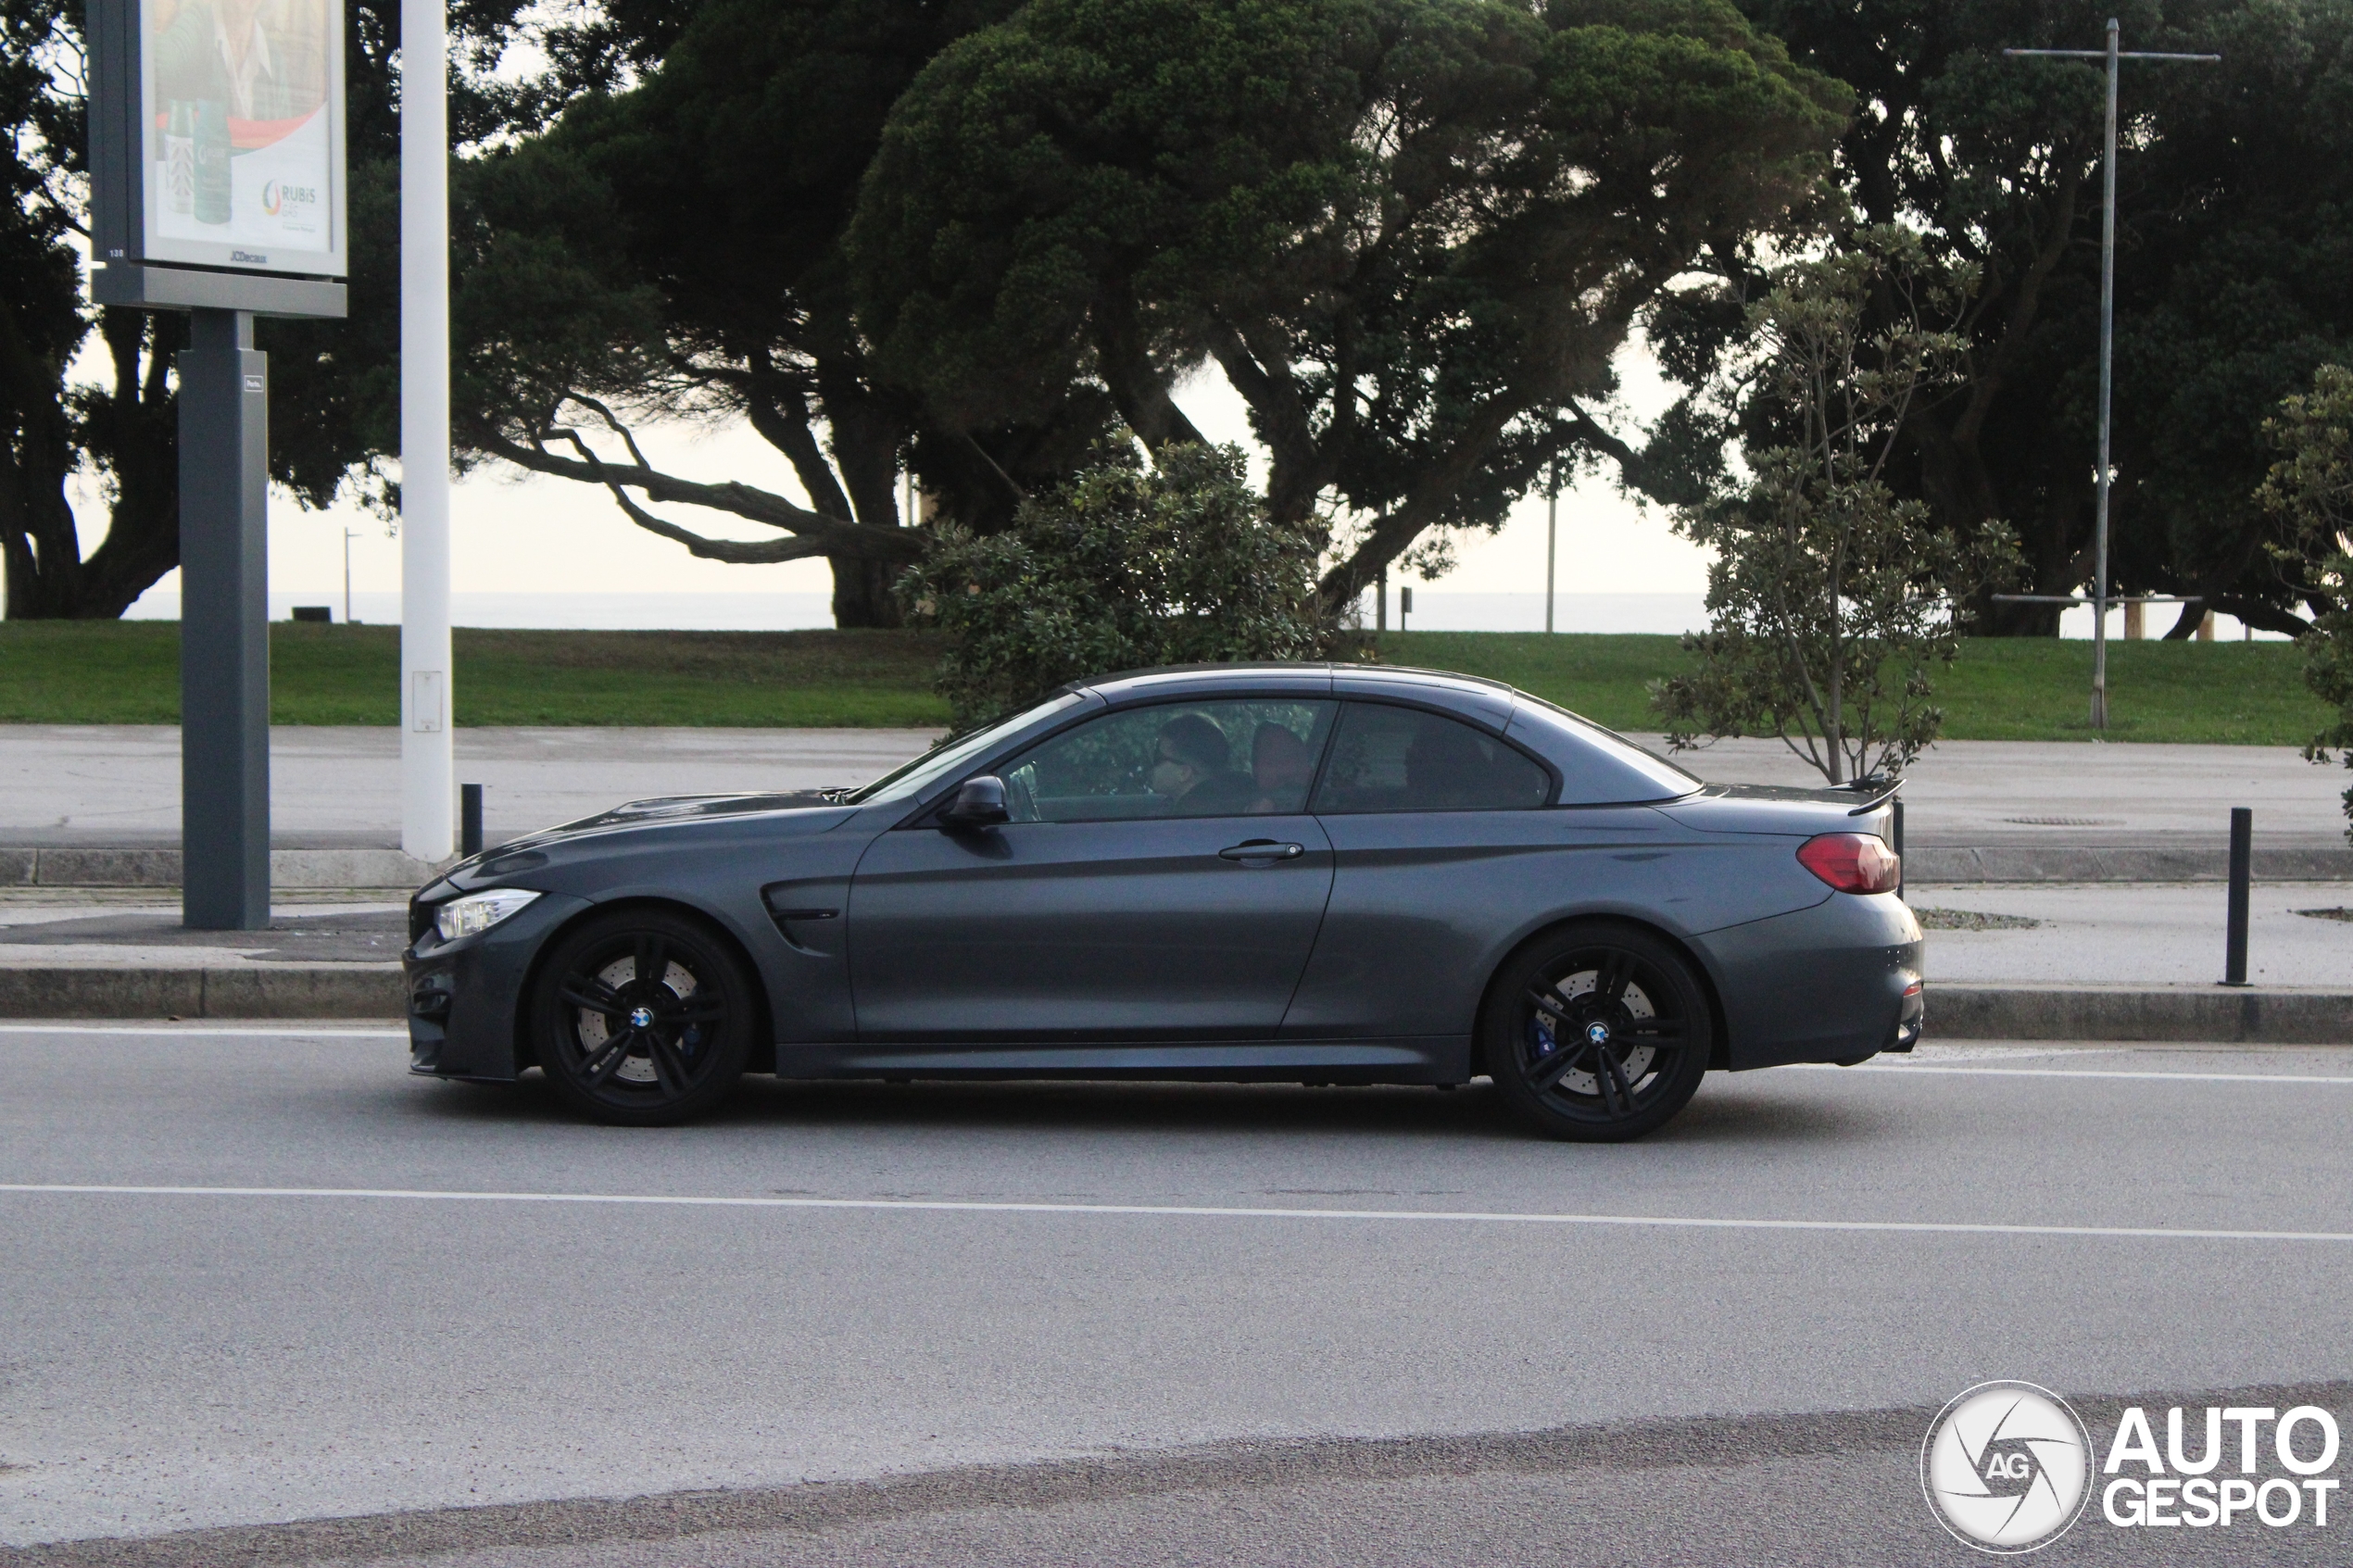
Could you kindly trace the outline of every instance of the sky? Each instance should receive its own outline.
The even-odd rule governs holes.
[[[831,574],[823,559],[749,566],[703,560],[629,522],[603,492],[574,482],[530,475],[494,461],[463,477],[453,487],[453,589],[459,593],[828,593]],[[1559,508],[1559,589],[1565,593],[1700,593],[1705,589],[1706,557],[1671,532],[1666,513],[1625,499],[1607,480],[1595,478],[1563,495]],[[283,490],[273,492],[269,523],[271,592],[340,602],[346,530],[355,593],[393,592],[399,586],[399,544],[382,521],[347,502],[323,512],[307,511]],[[689,478],[741,481],[806,501],[785,459],[744,426],[713,431],[660,426],[639,433],[654,462]],[[1545,552],[1545,504],[1541,495],[1523,501],[1499,535],[1467,535],[1459,540],[1456,567],[1428,591],[1450,593],[1533,593],[1541,591]],[[1205,435],[1255,451],[1239,398],[1213,368],[1180,388],[1177,399]],[[1638,348],[1621,357],[1628,410],[1640,419],[1652,415],[1672,395]],[[774,536],[765,531],[682,507],[667,513],[698,532],[750,538]],[[102,510],[82,507],[85,554],[104,529]],[[150,594],[176,597],[176,571]]]
[[[704,560],[628,521],[602,491],[571,481],[530,475],[496,461],[483,464],[452,486],[453,592],[463,595],[723,595],[749,611],[724,623],[764,624],[752,595],[829,595],[831,572],[823,559],[748,566]],[[1670,620],[1629,629],[1669,630],[1699,616],[1709,555],[1673,533],[1667,511],[1623,496],[1605,473],[1587,476],[1559,499],[1558,590],[1561,596],[1604,594],[1692,596],[1689,608],[1653,610]],[[341,603],[346,532],[355,596],[396,594],[400,583],[400,543],[384,522],[347,501],[324,511],[308,511],[284,490],[273,490],[270,517],[270,585],[273,602]],[[1541,595],[1544,583],[1546,502],[1533,495],[1519,504],[1500,533],[1459,535],[1454,568],[1417,595]],[[695,480],[738,480],[806,501],[784,458],[742,425],[710,430],[671,424],[636,433],[656,466]],[[1238,443],[1253,456],[1253,478],[1264,481],[1264,467],[1239,397],[1212,366],[1177,389],[1176,400],[1206,437]],[[1619,354],[1620,413],[1632,422],[1647,422],[1670,403],[1675,392],[1639,341]],[[772,538],[771,532],[689,508],[673,508],[667,514],[706,535]],[[160,580],[131,614],[176,616],[177,571]],[[84,495],[75,497],[85,555],[102,536],[105,513]],[[2091,612],[2075,608],[2062,616],[2062,636],[2089,637]],[[675,600],[646,608],[648,624],[677,624]],[[2150,610],[2150,635],[2172,624],[2170,606]],[[102,370],[94,336],[81,372],[95,377]],[[2218,616],[2218,635],[2235,639],[2245,631],[2233,619]],[[609,603],[599,618],[580,624],[614,625]],[[2123,633],[2120,609],[2110,615],[2110,636]],[[1491,610],[1467,624],[1493,625]]]

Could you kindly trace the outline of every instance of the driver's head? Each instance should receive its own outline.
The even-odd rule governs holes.
[[[1169,721],[1159,733],[1155,761],[1151,773],[1150,785],[1155,793],[1178,797],[1227,768],[1230,747],[1221,729],[1200,714],[1185,714]]]

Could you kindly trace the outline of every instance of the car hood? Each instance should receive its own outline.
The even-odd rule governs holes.
[[[592,854],[648,834],[688,834],[751,817],[764,818],[763,832],[782,839],[821,834],[853,814],[856,808],[830,803],[815,791],[655,797],[624,803],[599,813],[519,837],[462,861],[443,874],[456,887],[527,872],[573,857],[566,852],[584,849]]]

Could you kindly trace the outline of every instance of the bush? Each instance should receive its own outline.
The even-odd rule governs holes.
[[[1653,686],[1670,747],[1694,748],[1705,735],[1774,734],[1835,784],[1906,766],[1940,732],[1944,714],[1931,704],[1931,670],[1958,655],[1957,603],[2016,570],[2016,544],[2007,527],[1990,521],[1967,536],[1931,527],[1924,502],[1898,499],[1881,477],[1915,401],[1955,376],[1966,345],[1953,331],[1971,280],[1928,259],[1915,236],[1884,229],[1865,233],[1856,249],[1788,267],[1747,317],[1759,361],[1744,368],[1748,479],[1681,511],[1676,530],[1717,553],[1708,580],[1709,629],[1682,639],[1697,668]],[[1864,324],[1875,298],[1894,321],[1877,332]]]
[[[2324,762],[2335,747],[2348,768],[2353,768],[2353,369],[2325,364],[2316,370],[2311,393],[2284,398],[2278,417],[2266,421],[2265,433],[2283,455],[2257,493],[2259,501],[2290,524],[2290,546],[2277,553],[2309,603],[2319,612],[2310,631],[2300,638],[2306,651],[2305,679],[2309,690],[2339,709],[2335,723],[2313,736],[2304,750],[2308,759]],[[2346,813],[2353,820],[2353,787],[2344,795]]]
[[[906,572],[897,588],[912,621],[939,628],[950,640],[936,683],[962,728],[1020,706],[1067,682],[1123,670],[1170,664],[1317,658],[1328,651],[1333,633],[1316,610],[1314,541],[1271,521],[1250,485],[1239,449],[1185,445],[1164,448],[1156,470],[1145,468],[1131,446],[1120,446],[1063,487],[1023,502],[1009,531],[983,536],[945,526],[926,561]]]

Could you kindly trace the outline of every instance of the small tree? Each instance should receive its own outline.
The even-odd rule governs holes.
[[[1748,482],[1682,510],[1676,530],[1716,553],[1708,583],[1709,629],[1682,639],[1698,669],[1653,685],[1653,701],[1677,750],[1725,734],[1775,734],[1834,784],[1903,768],[1937,736],[1944,714],[1931,704],[1931,669],[1957,658],[1958,601],[2013,570],[2017,548],[2007,526],[1988,522],[1967,537],[1931,527],[1924,502],[1898,499],[1882,478],[1907,412],[1950,377],[1966,346],[1949,328],[1968,295],[1969,276],[1931,263],[1911,234],[1872,230],[1852,251],[1789,266],[1746,319],[1758,352],[1743,385],[1725,389],[1743,411]],[[1888,313],[1896,324],[1867,332],[1866,306]]]
[[[2256,495],[2260,504],[2289,525],[2290,545],[2278,552],[2290,573],[2308,588],[2303,596],[2322,609],[2302,640],[2308,652],[2304,677],[2310,690],[2338,709],[2335,722],[2314,736],[2303,753],[2311,760],[2325,761],[2336,747],[2347,768],[2353,768],[2353,369],[2323,364],[2314,374],[2311,392],[2284,397],[2278,415],[2265,423],[2265,434],[2282,454]],[[2353,819],[2353,787],[2344,797],[2346,814]]]
[[[1318,657],[1331,634],[1316,610],[1314,545],[1303,530],[1276,524],[1251,486],[1239,448],[1185,444],[1164,447],[1149,470],[1130,445],[1121,445],[1065,486],[1024,502],[1007,532],[984,536],[943,526],[932,556],[901,577],[898,591],[914,623],[938,627],[951,638],[937,681],[962,727],[1031,699],[1067,681],[1108,671],[1165,664]]]

